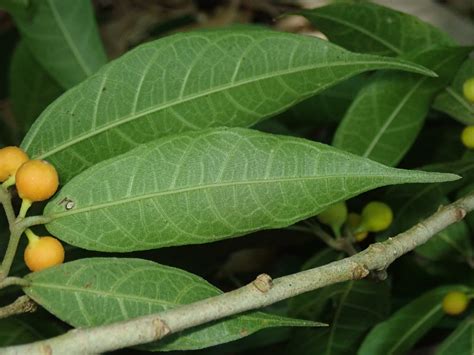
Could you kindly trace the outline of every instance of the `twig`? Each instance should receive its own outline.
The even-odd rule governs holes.
[[[4,280],[8,275],[10,271],[18,246],[22,233],[22,231],[18,231],[14,230],[11,234],[8,244],[2,263],[0,267],[0,282]]]
[[[441,209],[433,215],[405,232],[384,242],[372,244],[365,250],[353,256],[319,267],[272,280],[268,275],[262,274],[253,282],[239,289],[214,297],[159,313],[110,324],[86,329],[76,329],[57,337],[29,344],[0,349],[3,354],[75,354],[100,353],[159,340],[167,335],[250,310],[257,309],[294,296],[326,286],[344,281],[361,279],[367,276],[370,271],[384,270],[395,260],[406,253],[423,244],[446,227],[464,218],[466,213],[474,209],[474,193],[456,202]]]
[[[0,187],[0,204],[2,204],[6,214],[8,222],[10,226],[14,223],[15,219],[15,215],[11,200],[11,196],[10,192],[6,189],[2,187]]]
[[[35,311],[37,307],[36,303],[29,298],[29,297],[24,295],[18,298],[11,304],[0,308],[0,319],[2,319],[13,315],[31,312]]]
[[[17,227],[18,229],[23,231],[31,227],[36,225],[45,224],[49,223],[52,219],[49,217],[40,215],[38,216],[32,216],[23,218],[16,221]]]
[[[23,287],[29,286],[28,285],[31,283],[25,279],[18,277],[8,277],[1,281],[0,284],[0,289],[6,288],[6,287],[10,286],[15,285]]]

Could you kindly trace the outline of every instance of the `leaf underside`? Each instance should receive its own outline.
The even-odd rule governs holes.
[[[139,259],[99,258],[86,258],[28,275],[31,285],[24,289],[29,296],[59,318],[75,327],[89,327],[112,323],[127,319],[164,311],[175,307],[222,294],[220,290],[214,287],[201,278],[182,270]],[[162,341],[144,347],[149,350],[186,350],[203,348],[242,338],[264,328],[287,326],[317,326],[322,324],[309,321],[300,320],[259,312],[250,312],[205,325],[167,337]]]
[[[251,28],[233,28],[177,34],[140,46],[102,68],[98,73],[63,95],[45,110],[23,141],[22,146],[33,158],[47,159],[57,167],[63,183],[93,164],[132,149],[138,145],[172,133],[218,126],[248,127],[293,105],[302,100],[361,72],[378,69],[397,69],[432,75],[432,72],[418,65],[395,59],[351,53],[326,41],[304,36]]]
[[[87,249],[103,251],[128,251],[150,249],[175,245],[205,243],[242,235],[257,230],[284,227],[318,213],[329,205],[380,186],[412,182],[437,182],[458,179],[455,175],[393,169],[322,144],[298,138],[268,134],[248,129],[235,128],[183,133],[161,139],[94,166],[70,181],[45,208],[44,213],[53,220],[45,226],[53,235],[71,244]]]

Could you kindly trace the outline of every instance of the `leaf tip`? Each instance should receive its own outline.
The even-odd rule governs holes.
[[[462,177],[462,176],[456,174],[448,173],[446,173],[442,174],[445,176],[445,180],[443,181],[455,181],[463,178]]]
[[[448,173],[446,173],[430,172],[429,174],[433,177],[432,182],[448,182],[458,180],[462,178],[463,177],[456,174]]]

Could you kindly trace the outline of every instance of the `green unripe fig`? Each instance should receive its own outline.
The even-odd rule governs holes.
[[[340,235],[340,230],[342,226],[345,222],[348,214],[347,207],[344,201],[333,204],[329,207],[318,215],[317,217],[320,222],[331,227],[337,237]]]
[[[466,126],[463,130],[461,134],[461,140],[465,147],[469,148],[470,149],[474,149],[474,125],[470,125],[472,126]]]
[[[464,96],[469,102],[474,103],[474,77],[472,77],[464,82],[463,87],[463,92]]]
[[[385,203],[376,201],[372,201],[365,206],[362,211],[361,216],[361,221],[359,229],[358,227],[358,232],[364,231],[373,232],[379,232],[387,229],[391,224],[393,220],[393,214],[391,208]]]
[[[452,291],[447,294],[444,298],[442,304],[444,312],[449,315],[455,316],[460,314],[464,312],[467,308],[469,304],[469,298],[465,293],[457,291]]]
[[[363,231],[357,232],[358,229],[361,223],[362,218],[359,214],[352,212],[348,214],[347,220],[347,224],[350,229],[353,233],[355,240],[358,242],[365,240],[368,235],[368,231]]]

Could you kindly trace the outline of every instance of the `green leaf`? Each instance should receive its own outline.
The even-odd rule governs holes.
[[[71,262],[39,272],[28,275],[31,285],[24,290],[30,297],[59,318],[75,327],[87,327],[107,324],[131,318],[164,311],[175,307],[222,294],[222,292],[199,277],[182,270],[139,259],[97,258],[90,258]],[[264,328],[287,326],[316,326],[322,324],[309,321],[298,320],[260,312],[250,312],[243,315],[235,316],[173,335],[155,344],[147,345],[147,349],[160,350],[186,350],[203,348],[242,338]]]
[[[282,113],[281,117],[286,124],[292,127],[313,129],[319,125],[331,123],[339,123],[352,102],[362,87],[367,83],[368,75],[358,75],[354,77],[329,88],[315,96],[309,98],[292,107],[288,110]]]
[[[62,93],[62,89],[58,85],[40,65],[35,59],[24,43],[20,42],[15,50],[10,67],[10,73],[9,82],[10,86],[9,91],[12,108],[15,118],[21,125],[23,130],[26,131],[43,110],[55,99]]]
[[[36,0],[31,2],[26,13],[14,13],[15,21],[26,44],[38,61],[59,84],[65,88],[70,88],[94,73],[107,62],[95,21],[91,0]],[[62,114],[61,120],[65,121]]]
[[[39,340],[43,338],[40,333],[28,323],[14,318],[9,318],[5,319],[0,319],[0,346],[6,346],[32,342]]]
[[[454,45],[454,41],[445,33],[413,16],[382,6],[367,2],[350,3],[338,3],[310,10],[305,10],[301,12],[315,27],[321,31],[333,42],[345,48],[356,52],[369,53],[381,55],[398,55],[415,50],[425,49],[433,45]]]
[[[415,249],[416,253],[426,258],[434,261],[450,259],[459,259],[463,260],[471,258],[472,254],[472,246],[470,240],[470,233],[466,221],[460,221],[449,226],[431,238],[429,241]]]
[[[333,310],[328,318],[329,328],[314,330],[306,329],[298,330],[289,346],[290,354],[323,354],[332,355],[353,354],[364,335],[371,327],[384,319],[388,315],[390,294],[387,281],[378,283],[367,280],[351,281],[333,285],[310,293],[316,301],[323,295],[326,301],[332,300],[334,304]],[[331,289],[331,294],[327,293],[326,289]]]
[[[445,184],[432,184],[420,187],[419,185],[410,184],[397,186],[389,188],[384,199],[389,202],[394,212],[394,220],[391,227],[383,236],[395,235],[413,226],[421,220],[427,217],[436,211],[440,205],[447,203],[447,194],[456,189],[461,185],[470,181],[474,178],[474,161],[461,160],[453,162],[433,165],[424,167],[422,170],[448,172],[462,176],[463,179]]]
[[[66,331],[65,327],[56,320],[51,317],[46,311],[38,310],[31,314],[26,314],[18,316],[11,316],[0,320],[0,347],[29,343],[40,340],[56,336]]]
[[[430,291],[424,294],[400,309],[396,312],[387,320],[379,324],[367,335],[358,352],[359,355],[389,354],[393,355],[400,354],[407,354],[414,344],[420,339],[434,326],[440,321],[444,314],[442,307],[442,300],[447,293],[454,290],[467,291],[468,288],[461,286],[443,286]]]
[[[322,317],[322,313],[328,301],[338,293],[339,288],[329,286],[313,292],[309,292],[293,297],[289,301],[289,305],[290,315],[306,319],[317,319]],[[313,268],[322,266],[343,258],[344,254],[331,248],[325,248],[306,261],[301,270],[307,270]]]
[[[468,79],[474,77],[474,59],[467,59],[463,64],[457,73],[451,85],[444,91],[437,96],[435,102],[434,100],[433,108],[445,113],[462,123],[470,125],[474,124],[474,104],[467,101],[464,97],[462,87],[464,82]]]
[[[96,165],[71,180],[47,205],[44,212],[52,221],[45,226],[53,235],[71,244],[87,249],[106,251],[128,251],[150,249],[175,245],[206,243],[237,236],[258,230],[283,227],[317,214],[332,204],[377,187],[393,184],[449,181],[459,178],[455,175],[393,169],[322,144],[298,138],[279,136],[241,128],[227,129],[221,128],[169,136],[139,147],[123,155]]]
[[[433,70],[439,74],[439,78],[429,78],[406,73],[395,73],[386,72],[376,74],[369,85],[365,86],[358,94],[344,117],[335,134],[333,145],[339,148],[364,157],[392,166],[397,165],[414,142],[421,129],[435,95],[448,84],[460,65],[471,50],[471,47],[435,47],[418,53],[409,57],[411,61],[421,64]]]
[[[4,9],[10,12],[14,13],[21,12],[19,13],[25,12],[28,6],[29,6],[30,0],[0,0],[0,9]]]
[[[325,41],[310,37],[261,29],[231,28],[177,34],[142,45],[104,67],[95,75],[63,95],[45,110],[23,141],[22,146],[33,158],[47,159],[57,167],[63,183],[91,165],[129,150],[138,145],[168,134],[217,126],[250,126],[269,116],[279,113],[294,104],[356,74],[374,69],[401,69],[429,75],[433,72],[418,65],[394,59],[350,53]]]
[[[474,318],[470,317],[463,321],[448,338],[446,338],[436,350],[435,354],[438,355],[466,354],[472,354],[474,351]]]

